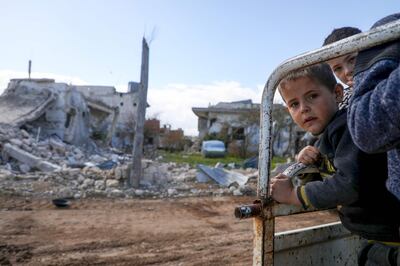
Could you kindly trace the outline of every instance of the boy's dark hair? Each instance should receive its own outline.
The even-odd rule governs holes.
[[[341,27],[343,28],[338,28],[333,30],[326,38],[324,41],[323,46],[327,45],[346,38],[357,34],[363,32],[359,29],[354,27]]]
[[[314,65],[292,71],[287,74],[280,82],[278,87],[279,91],[284,87],[286,82],[291,81],[298,80],[296,79],[307,77],[324,86],[329,89],[330,92],[333,92],[337,83],[336,79],[329,65],[325,63],[322,63]]]

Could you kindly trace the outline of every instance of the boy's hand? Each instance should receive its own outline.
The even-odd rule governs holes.
[[[270,194],[274,200],[279,201],[277,202],[295,205],[302,205],[297,197],[296,190],[293,186],[293,185],[290,179],[286,176],[282,174],[280,174],[271,179],[270,190]]]
[[[320,153],[318,149],[316,147],[312,146],[306,146],[300,151],[297,157],[297,162],[300,162],[305,164],[308,165],[316,163],[319,159],[320,157]]]

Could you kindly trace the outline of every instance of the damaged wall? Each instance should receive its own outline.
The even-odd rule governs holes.
[[[56,83],[50,79],[12,79],[4,93],[0,98],[0,103],[7,102],[7,104],[0,104],[0,112],[9,114],[0,119],[2,123],[10,124],[14,126],[24,126],[41,137],[47,137],[55,135],[65,142],[77,145],[86,144],[89,138],[89,111],[83,95],[73,88],[64,83]],[[3,121],[7,117],[14,118],[8,121]]]

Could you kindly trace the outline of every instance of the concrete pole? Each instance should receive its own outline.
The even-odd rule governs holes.
[[[135,130],[134,134],[132,156],[133,156],[132,167],[129,178],[129,184],[131,187],[138,188],[143,174],[141,161],[143,152],[144,128],[146,108],[147,106],[148,75],[149,65],[149,47],[147,42],[145,38],[143,38],[142,45],[142,56],[141,73],[141,77],[138,96],[138,100],[136,117]]]

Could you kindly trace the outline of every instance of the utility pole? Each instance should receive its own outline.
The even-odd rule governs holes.
[[[147,42],[145,38],[143,38],[142,43],[142,52],[141,75],[138,96],[138,100],[136,118],[135,129],[134,134],[132,156],[133,156],[132,167],[129,178],[129,184],[131,187],[138,188],[143,175],[141,160],[142,158],[143,150],[144,130],[145,116],[147,104],[148,77],[149,63],[149,47]]]
[[[31,60],[29,60],[28,67],[28,76],[30,80],[31,78],[31,68],[32,64]]]

